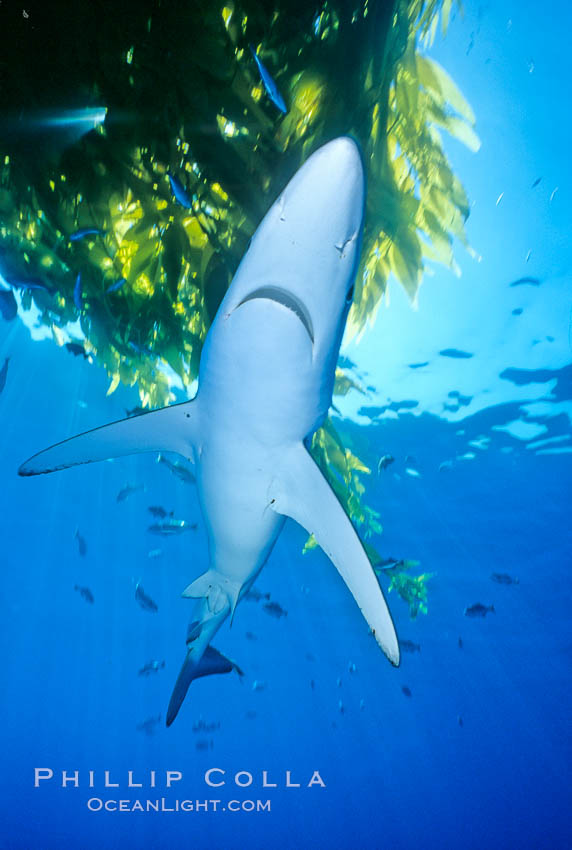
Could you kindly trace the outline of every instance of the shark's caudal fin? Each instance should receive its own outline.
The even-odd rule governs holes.
[[[18,471],[21,476],[30,476],[55,471],[73,466],[141,452],[154,451],[173,451],[190,458],[196,423],[196,403],[192,401],[171,406],[105,425],[59,443],[35,455],[24,463]]]
[[[188,652],[178,677],[168,707],[166,721],[166,725],[170,726],[177,715],[192,681],[198,678],[214,674],[228,673],[235,669],[241,677],[243,674],[239,667],[212,646],[208,646],[198,662],[195,661],[194,649],[192,645]]]
[[[393,665],[398,666],[400,661],[399,645],[391,615],[366,553],[352,524],[329,485],[303,445],[299,444],[287,452],[281,470],[271,484],[269,495],[271,508],[278,513],[293,518],[317,539],[318,543],[333,563],[349,588],[381,648]]]

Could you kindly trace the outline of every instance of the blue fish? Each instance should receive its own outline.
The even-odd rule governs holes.
[[[90,227],[84,227],[76,231],[69,236],[69,241],[74,242],[79,241],[86,237],[91,236],[104,236],[104,231],[98,228]]]
[[[180,205],[188,209],[192,208],[192,202],[187,192],[179,179],[170,173],[168,175],[172,193]]]
[[[277,108],[285,115],[288,111],[284,100],[278,89],[274,80],[258,56],[252,44],[249,45],[249,46],[259,71],[264,86],[268,95]]]
[[[11,321],[17,316],[17,303],[13,294],[12,291],[8,291],[0,290],[0,313],[6,321]]]
[[[7,375],[9,362],[10,358],[6,357],[4,364],[0,370],[0,393],[2,392],[6,384]]]
[[[126,282],[126,278],[123,277],[113,283],[106,289],[106,293],[114,292],[120,289]]]
[[[51,293],[55,290],[52,288],[40,281],[36,280],[8,280],[6,281],[13,289],[34,290],[42,290]]]
[[[75,305],[79,311],[82,309],[82,304],[81,281],[81,274],[78,274],[75,283],[73,296]]]

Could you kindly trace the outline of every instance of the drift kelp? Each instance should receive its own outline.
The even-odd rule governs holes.
[[[36,113],[25,109],[25,121],[5,136],[0,154],[0,272],[18,291],[22,311],[34,305],[59,346],[70,340],[65,327],[79,319],[86,353],[109,372],[111,393],[120,383],[137,386],[143,407],[156,407],[174,400],[175,377],[187,389],[196,378],[202,343],[232,276],[267,203],[315,148],[337,134],[350,133],[361,143],[369,188],[361,265],[348,333],[361,333],[378,308],[392,272],[414,300],[427,259],[453,265],[452,239],[465,241],[463,225],[468,213],[467,199],[444,154],[437,127],[441,127],[476,149],[472,112],[447,74],[418,50],[434,37],[439,16],[446,30],[451,0],[311,4],[279,1],[271,12],[259,2],[167,3],[151,0],[123,4],[107,17],[88,4],[53,6],[32,31],[16,18],[8,50],[14,53],[2,69],[2,109],[10,114],[31,102],[38,115],[56,111],[54,91],[65,115],[80,98],[85,109],[105,110],[105,120],[73,143],[55,127],[38,127],[38,133],[25,134]],[[377,514],[363,504],[365,464],[343,448],[331,422],[315,435],[313,452],[347,510],[367,538],[380,530]],[[272,101],[253,55],[257,56],[285,102],[285,115]],[[336,388],[347,393],[353,379],[340,372]],[[57,56],[46,46],[58,43]]]

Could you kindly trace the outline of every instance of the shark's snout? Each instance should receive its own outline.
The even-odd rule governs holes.
[[[235,309],[239,308],[246,303],[253,300],[270,300],[286,308],[296,315],[304,327],[313,345],[314,343],[314,332],[313,325],[310,314],[308,310],[301,300],[288,291],[279,287],[269,286],[258,288],[247,296],[239,303]]]

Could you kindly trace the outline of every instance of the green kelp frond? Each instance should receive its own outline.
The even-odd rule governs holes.
[[[345,448],[331,418],[327,418],[323,426],[314,435],[310,450],[314,459],[324,474],[346,512],[360,532],[363,539],[368,539],[374,534],[382,533],[379,513],[364,503],[363,496],[366,490],[360,476],[371,474],[371,470],[349,450]],[[312,534],[304,546],[304,553],[318,546]]]
[[[454,82],[438,63],[423,55],[418,46],[420,40],[425,43],[437,24],[440,3],[399,2],[393,28],[398,35],[393,42],[394,49],[400,51],[385,100],[376,100],[371,107],[371,130],[364,148],[368,165],[368,212],[364,237],[364,247],[354,303],[349,319],[346,339],[361,333],[374,320],[392,272],[415,304],[427,260],[441,263],[460,274],[453,255],[453,243],[457,238],[474,257],[467,242],[464,226],[469,213],[469,203],[462,185],[453,172],[444,150],[439,128],[444,129],[475,152],[481,144],[474,131],[475,118],[471,108]],[[443,4],[442,12],[445,29],[451,9],[450,2]]]
[[[427,258],[453,265],[452,238],[465,242],[463,226],[469,202],[442,151],[438,126],[476,148],[472,112],[446,72],[415,49],[419,39],[429,39],[439,16],[446,25],[451,9],[450,0],[384,2],[327,0],[316,8],[295,0],[277,0],[270,15],[266,4],[252,0],[174,5],[148,0],[143,4],[126,3],[107,20],[97,20],[88,3],[69,9],[65,26],[52,41],[46,28],[31,66],[20,43],[7,46],[15,52],[3,70],[8,112],[26,107],[32,90],[38,110],[52,109],[55,90],[61,103],[82,91],[86,105],[106,105],[106,121],[78,140],[58,147],[58,137],[8,132],[0,142],[0,270],[6,279],[42,280],[48,289],[20,288],[22,310],[37,306],[40,324],[62,330],[78,319],[91,357],[108,371],[111,391],[121,383],[137,386],[144,406],[169,403],[174,385],[187,389],[196,378],[202,342],[256,224],[289,177],[316,147],[340,133],[352,133],[362,144],[368,179],[368,205],[362,264],[348,332],[360,332],[375,313],[392,271],[414,299]],[[253,45],[289,106],[283,117],[268,96],[248,45]],[[70,242],[70,236],[86,226],[102,233]],[[34,125],[36,111],[25,108],[23,127]],[[169,177],[177,181],[188,203],[174,196]],[[347,382],[338,381],[337,390],[347,391]],[[90,52],[102,61],[85,61]],[[48,15],[44,27],[56,26]]]
[[[419,613],[427,614],[427,581],[436,574],[432,573],[425,573],[415,576],[409,575],[408,571],[419,566],[418,561],[401,560],[387,570],[374,564],[375,571],[378,577],[384,576],[390,578],[388,592],[395,590],[398,594],[409,606],[410,619],[415,619]]]

